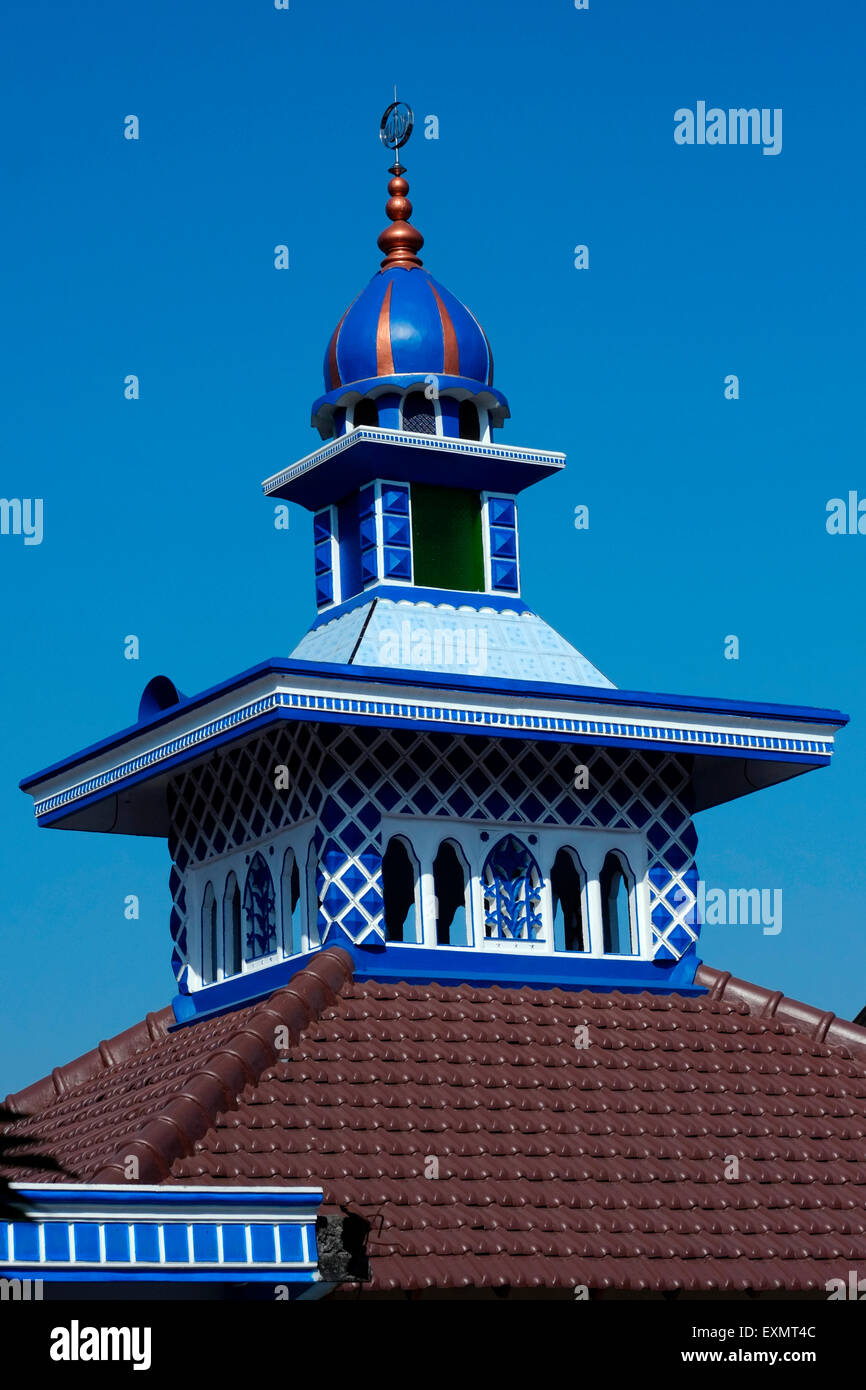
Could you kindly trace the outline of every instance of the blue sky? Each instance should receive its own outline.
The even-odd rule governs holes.
[[[9,5],[2,50],[3,469],[2,496],[45,499],[43,544],[1,535],[2,639],[0,774],[3,1006],[0,1016],[0,1092],[23,1086],[170,1000],[168,850],[162,842],[37,829],[18,779],[133,721],[145,681],[163,671],[189,694],[271,655],[288,654],[314,615],[309,518],[295,510],[288,533],[275,531],[260,480],[316,445],[308,420],[331,327],[377,266],[387,172],[376,126],[396,80],[419,117],[438,116],[439,140],[415,136],[404,154],[427,267],[471,307],[486,328],[512,412],[504,440],[568,453],[567,472],[527,493],[520,512],[524,590],[529,602],[622,687],[840,707],[853,716],[833,767],[700,816],[699,869],[710,886],[783,889],[784,929],[776,936],[748,926],[705,929],[701,953],[708,962],[850,1017],[866,1003],[864,922],[866,719],[863,589],[866,537],[826,534],[827,500],[866,488],[862,400],[864,367],[862,8],[841,1],[733,0],[724,6],[596,0],[582,13],[568,0],[409,6],[294,0],[289,5]],[[674,144],[674,111],[698,103],[783,110],[783,151]],[[275,244],[290,246],[291,269],[273,269]],[[590,270],[574,270],[573,247],[589,245]],[[140,376],[140,400],[123,399],[126,374]],[[139,895],[141,920],[125,921],[124,898]],[[572,526],[577,503],[590,506],[589,531]],[[122,138],[127,114],[140,117],[140,140]],[[140,661],[124,660],[123,639],[139,636]],[[724,400],[727,374],[740,377],[740,400]],[[740,660],[724,659],[727,635],[740,637]]]

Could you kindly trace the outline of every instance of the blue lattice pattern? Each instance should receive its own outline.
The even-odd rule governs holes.
[[[527,847],[513,834],[502,838],[488,856],[482,873],[485,909],[485,932],[487,939],[505,941],[534,941],[540,939],[543,929],[541,906],[542,877],[537,864]]]
[[[361,561],[361,574],[362,584],[366,585],[378,579],[378,541],[376,507],[376,492],[375,483],[360,489],[358,496],[359,538]]]
[[[301,724],[268,733],[223,753],[176,779],[171,788],[172,918],[176,971],[185,960],[183,878],[186,865],[201,863],[312,816],[319,818],[314,843],[318,858],[319,929],[323,944],[336,944],[343,933],[356,943],[382,942],[381,815],[416,815],[522,824],[642,830],[647,837],[653,953],[658,960],[677,960],[694,946],[700,929],[695,923],[697,875],[694,859],[697,843],[688,796],[689,758],[681,755],[508,739],[494,740],[439,733]],[[280,764],[290,769],[290,790],[275,790],[273,769]],[[582,763],[589,768],[589,788],[575,791],[575,767]]]
[[[334,536],[335,516],[335,509],[329,506],[315,514],[313,521],[314,539],[314,559],[316,602],[318,610],[333,602],[335,597],[333,562],[334,548],[332,542]]]
[[[254,855],[246,878],[243,901],[243,911],[246,931],[245,938],[246,959],[266,958],[276,947],[276,924],[275,891],[272,877],[266,861],[258,850]]]
[[[292,728],[285,727],[238,744],[183,772],[170,781],[167,794],[170,817],[169,852],[173,862],[170,877],[172,904],[170,926],[173,943],[172,968],[181,984],[188,961],[187,914],[185,875],[186,868],[208,863],[246,844],[261,839],[316,814],[323,796],[315,774],[323,754],[313,725],[299,725]],[[288,787],[277,786],[286,779],[276,773],[282,766],[288,769]]]
[[[382,523],[382,572],[384,578],[410,583],[412,578],[412,558],[410,524],[409,491],[408,486],[382,482],[380,488]]]
[[[512,498],[491,496],[487,500],[491,587],[498,591],[515,592],[519,591],[517,536],[517,517],[516,504]]]

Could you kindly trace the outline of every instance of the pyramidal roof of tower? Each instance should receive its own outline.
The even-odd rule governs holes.
[[[306,633],[291,654],[292,658],[373,668],[392,665],[404,671],[448,676],[484,676],[494,681],[536,681],[568,687],[616,688],[613,683],[587,658],[540,617],[518,602],[505,608],[488,607],[480,595],[478,605],[399,599],[377,596],[349,606],[337,615],[329,614]]]

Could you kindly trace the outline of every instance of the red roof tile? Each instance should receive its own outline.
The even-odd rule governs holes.
[[[322,1183],[327,1208],[349,1208],[372,1223],[368,1246],[374,1290],[508,1285],[530,1288],[784,1290],[819,1288],[866,1257],[866,1030],[703,966],[699,980],[711,993],[698,998],[353,982],[348,954],[330,949],[262,1004],[165,1034],[107,1066],[91,1062],[89,1074],[14,1128],[45,1137],[48,1147],[76,1176],[120,1182],[125,1155],[139,1156],[142,1181],[225,1183]],[[275,1055],[275,1028],[286,1025],[292,1041],[285,1057]],[[37,1086],[10,1099],[18,1109],[44,1093]],[[739,1179],[724,1176],[732,1155],[739,1161]],[[576,1046],[575,1028],[588,1028],[587,1047]]]

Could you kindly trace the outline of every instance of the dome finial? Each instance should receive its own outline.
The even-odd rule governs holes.
[[[381,264],[382,270],[398,266],[409,269],[423,266],[417,254],[425,242],[421,232],[409,223],[413,207],[407,196],[409,185],[402,175],[406,172],[398,157],[389,169],[392,176],[388,186],[389,196],[385,211],[393,224],[380,233],[377,244],[386,255]],[[380,139],[387,148],[396,151],[406,144],[413,130],[414,114],[408,104],[397,101],[395,88],[395,100],[385,111],[380,124]]]

